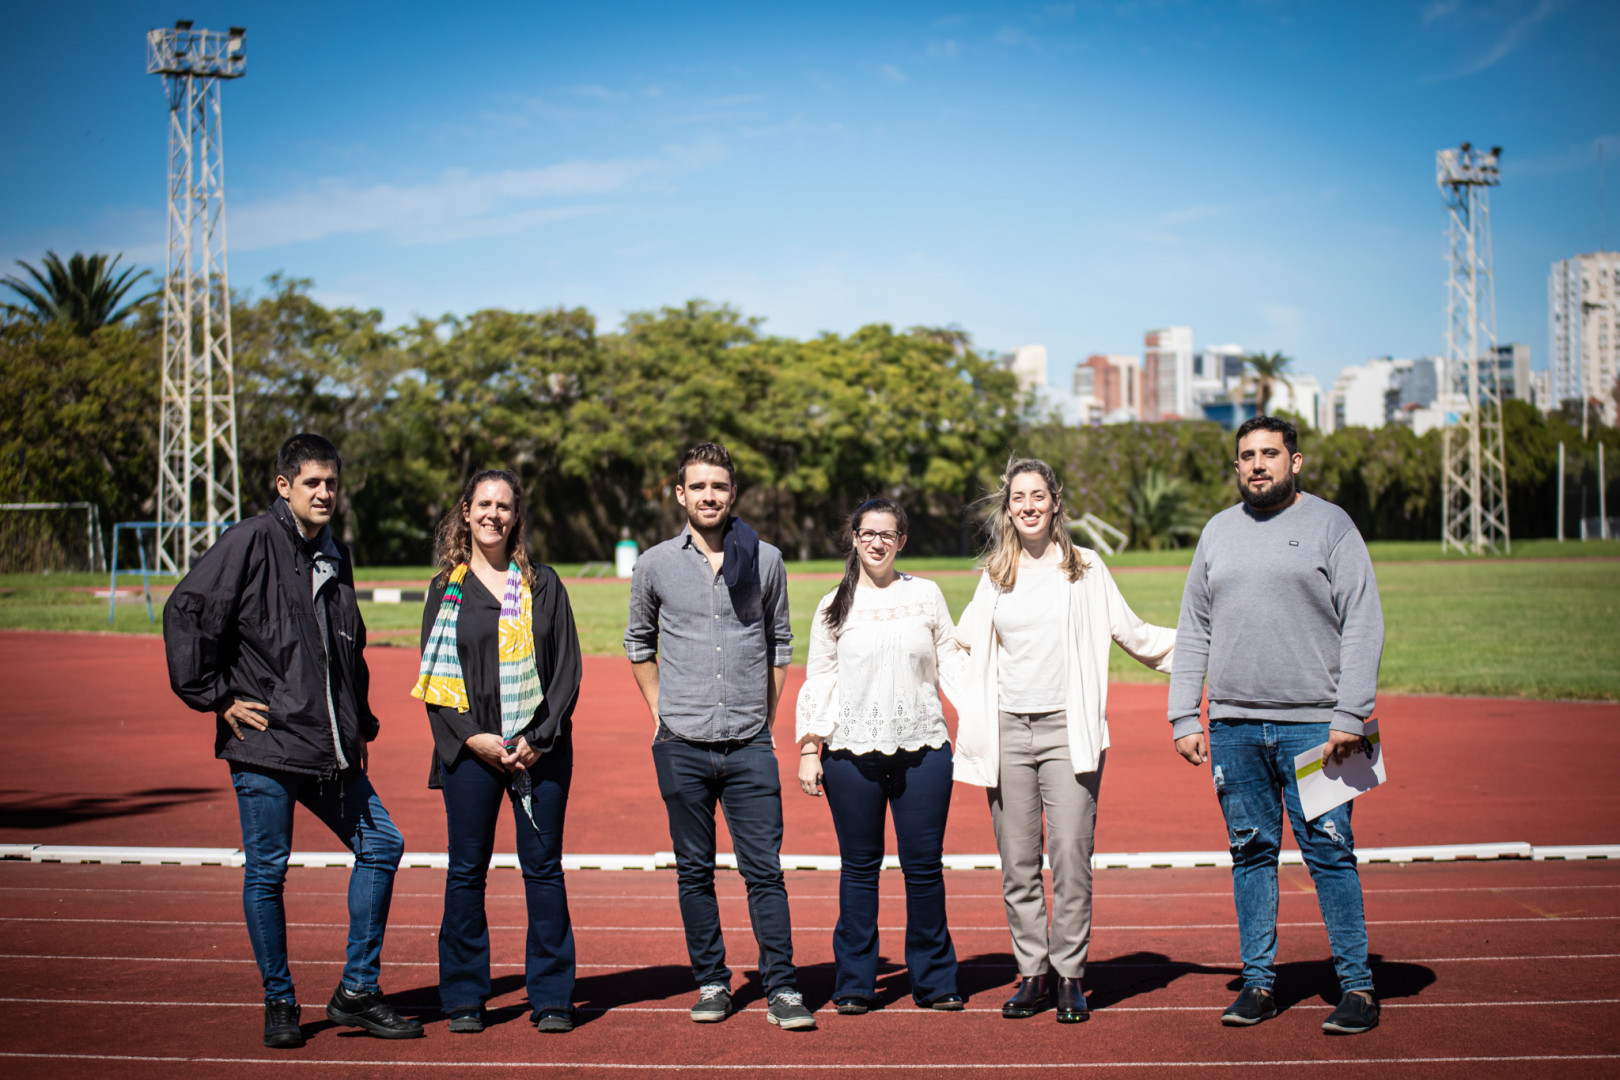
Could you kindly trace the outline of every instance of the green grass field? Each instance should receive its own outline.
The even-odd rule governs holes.
[[[1388,631],[1380,684],[1385,691],[1566,699],[1620,700],[1620,561],[1620,542],[1580,544],[1533,541],[1517,544],[1513,559],[1442,559],[1437,544],[1372,544]],[[88,588],[107,588],[102,575],[0,575],[0,628],[154,633],[143,603],[122,599],[116,606],[116,624],[108,627],[106,597],[96,598]],[[1132,552],[1109,560],[1124,595],[1142,617],[1168,626],[1175,622],[1189,552]],[[622,655],[628,583],[611,580],[579,582],[569,589],[584,650],[591,654]],[[421,605],[362,603],[366,623],[377,643],[414,647],[421,620]],[[958,559],[901,560],[906,570],[937,579],[955,616],[971,598],[974,576],[939,572],[968,569],[972,563]],[[810,619],[818,601],[835,583],[815,579],[789,581],[796,661],[804,661]],[[359,581],[426,581],[431,572],[425,567],[360,569]],[[1127,680],[1165,681],[1116,649],[1111,656],[1110,677]],[[826,560],[788,566],[793,572],[837,572],[842,564]],[[575,565],[557,567],[566,577],[579,573]],[[139,579],[124,578],[119,586],[138,585]],[[154,585],[172,585],[172,579],[154,579]],[[161,621],[161,592],[155,600]]]

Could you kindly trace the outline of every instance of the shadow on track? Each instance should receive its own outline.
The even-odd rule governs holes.
[[[124,818],[155,813],[178,806],[233,797],[228,788],[166,787],[116,794],[69,797],[55,796],[15,799],[10,797],[25,793],[13,790],[0,792],[0,824],[0,829],[42,830],[113,818]]]
[[[1274,989],[1278,1008],[1284,1010],[1296,1004],[1311,1004],[1317,1001],[1330,1006],[1337,1005],[1341,996],[1338,981],[1331,961],[1326,959],[1278,964],[1276,969],[1277,979]],[[1434,970],[1419,964],[1382,961],[1380,954],[1369,954],[1377,999],[1383,1001],[1417,996],[1437,980]],[[1234,994],[1242,989],[1240,972],[1227,984]]]

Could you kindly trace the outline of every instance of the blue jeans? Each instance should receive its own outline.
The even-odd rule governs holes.
[[[783,826],[779,772],[768,729],[745,741],[697,742],[682,739],[661,725],[651,746],[660,792],[665,803],[677,867],[678,897],[693,974],[698,985],[730,984],[714,883],[716,844],[715,815],[717,802],[724,811],[741,874],[746,886],[751,923],[759,951],[758,965],[766,995],[797,986],[792,957],[791,924],[780,855]]]
[[[1276,927],[1278,903],[1277,867],[1281,841],[1281,816],[1284,806],[1316,890],[1342,992],[1373,989],[1361,892],[1351,829],[1351,803],[1344,804],[1309,822],[1304,821],[1294,770],[1294,757],[1329,740],[1329,723],[1280,723],[1210,720],[1209,740],[1214,783],[1228,828],[1244,985],[1271,990],[1275,981]]]
[[[852,996],[875,1000],[879,947],[879,878],[885,850],[885,807],[893,816],[899,857],[905,885],[907,914],[905,956],[914,998],[920,1005],[957,991],[957,961],[947,925],[942,858],[943,842],[953,784],[951,751],[949,746],[891,754],[833,751],[822,754],[823,784],[837,835],[841,859],[840,910],[833,941],[835,962],[834,999]]]
[[[441,768],[442,790],[447,816],[449,866],[446,879],[444,912],[439,937],[439,995],[444,1013],[481,1007],[491,995],[490,940],[485,904],[486,882],[500,809],[507,798],[508,778],[466,750],[454,764]],[[543,1009],[571,1009],[575,982],[575,949],[562,866],[562,836],[572,769],[571,744],[564,739],[531,768],[533,824],[518,802],[513,801],[517,852],[523,876],[528,920],[525,968],[529,1002],[535,1016]]]
[[[390,904],[394,875],[403,852],[403,839],[386,812],[365,773],[353,769],[327,781],[296,773],[230,764],[241,819],[245,864],[243,904],[248,931],[265,990],[265,1001],[296,999],[288,966],[283,891],[291,845],[294,807],[299,802],[317,816],[355,856],[348,889],[349,933],[342,985],[353,992],[375,992],[379,990],[380,955]]]

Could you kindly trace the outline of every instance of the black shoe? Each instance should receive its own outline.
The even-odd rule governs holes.
[[[1322,1026],[1324,1031],[1330,1034],[1346,1035],[1363,1033],[1378,1025],[1380,1008],[1368,992],[1352,991],[1344,994],[1340,1003]]]
[[[486,1027],[485,1014],[483,1008],[456,1009],[449,1014],[448,1030],[453,1033],[481,1033]]]
[[[1029,1018],[1048,1007],[1050,1003],[1050,997],[1047,974],[1022,977],[1015,995],[1002,1005],[1002,1014],[1004,1018],[1013,1019]]]
[[[1060,978],[1058,983],[1056,1020],[1060,1023],[1079,1023],[1089,1019],[1089,1012],[1080,979]]]
[[[300,1026],[300,1008],[294,1001],[276,1000],[266,1002],[263,1045],[269,1048],[285,1049],[301,1047],[306,1042]]]
[[[785,1030],[813,1030],[817,1027],[814,1015],[803,1003],[802,994],[796,990],[779,990],[769,998],[767,1013],[768,1022]]]
[[[359,1027],[376,1036],[389,1039],[402,1039],[422,1037],[425,1033],[420,1022],[400,1016],[379,991],[351,992],[340,983],[326,1009],[328,1018],[340,1025]]]
[[[964,998],[958,993],[948,993],[933,999],[918,1002],[919,1007],[925,1008],[937,1011],[962,1011],[965,1006]]]
[[[1221,1022],[1228,1026],[1251,1026],[1277,1015],[1275,999],[1271,992],[1257,987],[1245,987],[1234,1002],[1222,1013]]]
[[[870,1000],[863,997],[850,995],[837,998],[834,1002],[837,1013],[843,1015],[863,1015],[870,1011],[872,1004]]]
[[[537,1030],[542,1033],[567,1033],[572,1031],[574,1027],[574,1017],[573,1010],[568,1008],[548,1008],[540,1011],[534,1019]]]

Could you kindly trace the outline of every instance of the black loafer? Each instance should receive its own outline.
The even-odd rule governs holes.
[[[937,1011],[962,1011],[965,1007],[965,999],[958,993],[948,993],[932,999],[918,1002],[919,1006],[925,1008]]]
[[[486,1024],[484,1010],[480,1008],[453,1010],[448,1017],[448,1031],[455,1033],[481,1033],[485,1028]]]
[[[1358,991],[1344,993],[1340,1003],[1321,1027],[1329,1034],[1346,1035],[1359,1034],[1376,1027],[1379,1021],[1380,1007],[1370,996]]]
[[[265,1012],[263,1045],[269,1048],[286,1049],[302,1047],[305,1041],[300,1025],[300,1008],[294,1001],[276,1000],[265,1003]]]
[[[1257,987],[1245,987],[1234,1002],[1222,1013],[1221,1022],[1227,1026],[1251,1026],[1277,1015],[1275,999],[1271,992]]]
[[[1089,1019],[1089,1012],[1080,979],[1060,978],[1058,983],[1056,1018],[1058,1023],[1079,1023]]]
[[[1039,975],[1022,977],[1014,996],[1002,1005],[1002,1014],[1004,1018],[1013,1019],[1029,1018],[1048,1007],[1050,1000],[1047,975]]]
[[[385,1000],[380,991],[351,992],[340,984],[326,1008],[328,1018],[340,1025],[358,1027],[377,1037],[389,1039],[421,1038],[425,1033],[420,1021],[404,1018]]]
[[[843,1015],[863,1015],[870,1011],[873,1003],[868,999],[854,995],[837,998],[834,1003],[837,1013]]]
[[[558,1008],[548,1008],[540,1011],[535,1018],[535,1026],[540,1033],[564,1033],[571,1032],[574,1027],[574,1015],[572,1009]]]

